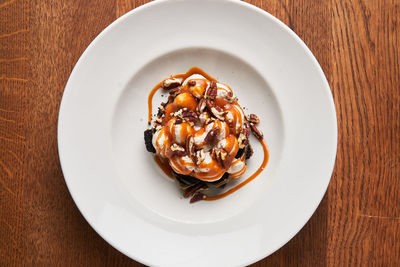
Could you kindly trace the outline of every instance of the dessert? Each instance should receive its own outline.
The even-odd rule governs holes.
[[[144,133],[145,144],[148,151],[156,154],[155,161],[167,175],[175,179],[182,190],[184,197],[191,197],[191,203],[201,200],[213,200],[221,198],[237,190],[255,178],[264,168],[268,160],[268,152],[261,132],[256,126],[260,121],[257,115],[253,114],[246,116],[229,86],[219,82],[197,67],[193,67],[187,73],[175,75],[165,79],[154,87],[149,96],[149,127]],[[262,144],[264,152],[264,159],[259,169],[245,181],[221,194],[226,184],[232,179],[238,179],[246,172],[246,161],[252,156],[253,151],[249,141],[251,131]],[[152,119],[152,99],[155,92],[160,89],[169,92],[168,101],[161,103],[156,115]],[[214,188],[217,193],[209,194]]]

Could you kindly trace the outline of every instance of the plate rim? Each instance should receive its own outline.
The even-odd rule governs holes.
[[[277,245],[271,250],[267,250],[263,253],[259,253],[259,257],[250,259],[244,264],[248,265],[259,261],[271,255],[290,241],[307,223],[315,213],[322,200],[325,195],[332,178],[337,156],[338,134],[338,130],[337,115],[333,97],[328,81],[320,65],[311,50],[297,34],[285,24],[277,18],[268,12],[260,8],[249,3],[238,0],[222,0],[242,6],[244,8],[248,8],[266,17],[275,23],[293,38],[302,48],[312,62],[320,77],[325,85],[321,90],[325,90],[328,93],[329,99],[330,116],[335,125],[332,125],[334,129],[333,157],[330,158],[329,169],[330,176],[323,189],[318,202],[314,204],[312,208],[313,212],[309,215],[307,214],[306,219],[302,224],[298,224],[298,228],[291,234],[289,239],[284,241]],[[57,131],[57,145],[60,164],[64,179],[70,194],[79,211],[94,231],[98,234],[111,246],[125,255],[134,260],[147,265],[153,264],[130,253],[124,248],[117,245],[99,230],[87,215],[83,212],[81,207],[76,200],[76,196],[71,189],[71,185],[68,181],[66,173],[65,162],[62,155],[62,134],[60,130],[62,122],[63,116],[66,112],[65,101],[65,93],[70,84],[72,78],[86,58],[91,49],[102,39],[105,34],[118,24],[122,22],[129,17],[143,10],[148,9],[163,2],[173,2],[173,0],[156,0],[142,5],[129,11],[115,20],[105,28],[93,39],[79,58],[70,74],[65,86],[61,100],[58,114]],[[213,0],[208,0],[208,2],[213,2]]]

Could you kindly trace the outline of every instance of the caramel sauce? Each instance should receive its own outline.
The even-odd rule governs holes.
[[[208,80],[218,82],[215,78],[206,73],[201,69],[197,67],[192,67],[192,68],[187,71],[189,72],[174,75],[170,77],[177,78],[181,78],[184,80],[194,74],[199,74],[203,76]],[[152,89],[148,97],[148,123],[151,123],[152,111],[152,100],[155,93],[161,88],[162,82],[161,80],[153,89]]]
[[[228,101],[222,98],[216,98],[214,101],[214,103],[218,106],[222,108],[229,109],[230,109],[230,105]]]
[[[261,165],[254,174],[238,185],[219,195],[213,196],[205,196],[204,200],[209,201],[220,199],[229,195],[238,190],[256,178],[264,169],[267,164],[269,157],[269,153],[264,140],[260,140],[264,153],[264,157],[263,161]],[[171,76],[173,78],[182,78],[182,82],[189,77],[194,74],[199,74],[203,76],[210,81],[218,82],[216,79],[206,73],[198,67],[192,67],[188,72]],[[180,109],[182,104],[185,106],[193,106],[195,105],[191,105],[191,99],[188,98],[181,101],[182,103],[175,103],[175,101],[171,103],[166,106],[166,116],[164,119],[165,123],[170,119],[169,114],[175,112]],[[157,164],[168,177],[174,179],[172,168],[169,164],[168,160],[157,155],[153,157]],[[149,94],[148,99],[148,122],[150,125],[152,118],[152,101],[155,93],[161,88],[162,82],[160,82],[153,88]],[[222,99],[218,99],[216,102],[216,105],[227,110],[236,108],[228,102]],[[235,114],[234,119],[231,124],[229,128],[232,133],[236,134],[236,130],[234,126],[239,119],[239,124],[242,124],[242,119],[238,116],[236,112],[232,112]],[[194,173],[195,178],[204,178],[206,177],[196,177],[196,175],[201,176],[205,174],[198,173],[200,174]],[[219,170],[214,170],[218,172],[219,171],[223,172],[227,171],[222,168]],[[238,108],[244,113],[240,105]],[[190,109],[194,109],[193,107]]]
[[[257,171],[244,181],[238,185],[219,195],[213,196],[207,196],[207,194],[203,200],[210,201],[212,201],[220,199],[225,197],[233,193],[241,188],[256,178],[264,169],[268,162],[269,156],[268,150],[264,141],[265,140],[260,140],[261,145],[262,144],[264,154],[264,158],[263,161],[261,165],[257,170]]]
[[[169,178],[174,179],[174,177],[170,166],[167,160],[164,159],[159,156],[155,155],[157,156],[154,156],[154,160],[160,168]]]

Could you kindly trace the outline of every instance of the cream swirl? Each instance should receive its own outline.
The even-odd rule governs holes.
[[[164,107],[165,112],[162,118],[162,122],[153,136],[152,142],[157,154],[167,158],[172,169],[178,173],[192,176],[201,180],[214,181],[219,180],[226,171],[235,177],[245,169],[244,161],[240,161],[233,159],[239,150],[238,137],[245,119],[243,111],[234,98],[230,87],[221,83],[213,83],[200,74],[194,74],[183,80],[176,94]],[[207,106],[198,110],[200,100],[205,98]],[[190,152],[188,146],[189,138],[196,153]],[[217,109],[223,116],[217,118],[212,109]],[[194,121],[184,116],[189,113],[196,117]],[[201,150],[201,159],[195,155]],[[181,153],[176,153],[178,148]]]

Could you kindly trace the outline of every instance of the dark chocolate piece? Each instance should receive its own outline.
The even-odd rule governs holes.
[[[146,129],[148,130],[144,131],[144,136],[145,144],[147,151],[152,152],[150,153],[155,153],[156,151],[152,143],[153,133],[152,129]]]

